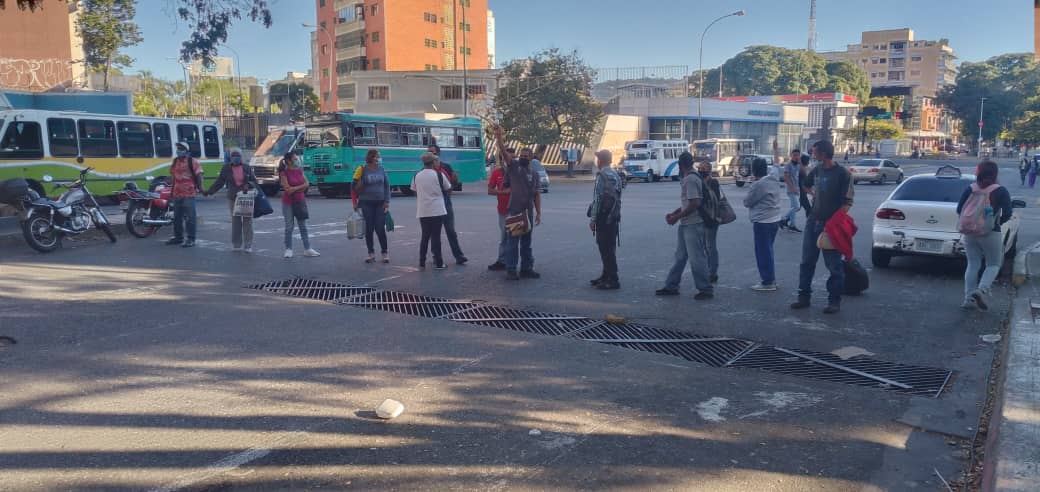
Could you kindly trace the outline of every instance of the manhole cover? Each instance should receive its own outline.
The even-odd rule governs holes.
[[[723,337],[709,337],[662,329],[636,324],[614,324],[604,323],[571,335],[575,338],[637,350],[674,356],[687,360],[719,367],[723,366],[753,346],[753,342]]]
[[[465,311],[449,317],[450,320],[524,332],[555,336],[567,334],[595,323],[595,321],[582,317],[567,316],[511,309],[495,306],[486,305]]]
[[[475,304],[464,301],[455,301],[412,294],[388,291],[376,291],[336,301],[340,304],[375,310],[387,311],[421,317],[432,318],[444,317],[453,313],[471,308]]]
[[[248,286],[247,288],[265,291],[287,296],[304,298],[325,301],[332,301],[343,298],[371,292],[376,290],[368,287],[357,287],[331,282],[309,279],[298,278],[289,280],[270,282]]]

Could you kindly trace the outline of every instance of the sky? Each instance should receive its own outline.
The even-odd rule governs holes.
[[[714,68],[747,46],[764,44],[793,48],[807,47],[809,0],[515,0],[488,0],[497,20],[497,57],[502,62],[523,57],[549,47],[578,51],[591,66],[599,68],[683,65],[697,69],[700,32],[715,18],[742,9],[747,15],[724,19],[711,28],[705,40],[703,66]],[[1033,51],[1033,4],[1027,0],[876,0],[857,2],[850,0],[817,0],[817,51],[844,50],[846,45],[859,43],[861,31],[910,27],[917,39],[934,40],[947,37],[960,61],[981,61],[997,54]],[[255,76],[263,81],[283,78],[288,71],[305,72],[310,68],[310,31],[300,23],[315,23],[315,0],[269,0],[275,24],[269,29],[244,19],[232,27],[224,56],[238,52],[242,76]],[[137,60],[129,73],[147,69],[166,79],[180,79],[183,73],[176,61],[181,42],[189,36],[188,25],[176,18],[171,7],[180,0],[150,0],[138,2],[137,19],[145,42],[126,51]]]

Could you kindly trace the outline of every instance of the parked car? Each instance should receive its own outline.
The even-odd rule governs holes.
[[[742,187],[746,184],[754,181],[751,168],[754,158],[763,158],[769,165],[769,173],[780,179],[783,174],[774,161],[774,156],[765,154],[743,154],[735,158],[736,164],[733,173],[735,183],[738,187]]]
[[[890,160],[886,159],[863,159],[851,165],[848,169],[852,175],[853,183],[855,184],[861,181],[868,181],[877,184],[885,184],[889,182],[902,183],[904,178],[904,174],[897,164]]]
[[[533,159],[531,162],[531,166],[538,174],[540,178],[541,193],[549,193],[550,180],[548,175],[541,162],[537,159]]]
[[[872,262],[875,267],[882,268],[888,267],[893,256],[916,255],[958,258],[965,256],[962,236],[957,229],[958,217],[956,207],[965,189],[975,182],[975,175],[963,174],[955,166],[943,166],[933,175],[917,175],[906,178],[876,210],[872,233]],[[1009,221],[1002,226],[1004,252],[1009,257],[1014,255],[1016,250],[1020,220],[1019,212],[1015,211]],[[1012,200],[1012,206],[1017,209],[1026,207],[1025,200]]]

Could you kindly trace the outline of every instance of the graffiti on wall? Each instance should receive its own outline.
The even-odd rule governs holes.
[[[73,77],[73,72],[70,60],[56,59],[26,59],[4,58],[0,57],[0,88],[29,91],[44,91],[57,87],[69,85]]]

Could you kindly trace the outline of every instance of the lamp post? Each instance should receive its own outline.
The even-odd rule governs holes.
[[[331,33],[329,33],[325,26],[305,23],[301,25],[306,28],[316,28],[325,34],[329,39],[329,54],[330,58],[329,63],[328,90],[328,100],[331,100],[331,95],[333,91],[333,78],[335,73],[335,52],[336,54],[334,38]],[[324,97],[322,103],[325,104],[327,100]]]
[[[979,129],[978,132],[978,141],[977,158],[981,159],[983,136],[982,138],[983,124],[983,117],[984,105],[986,98],[982,96],[980,106],[980,114],[978,124]]]
[[[698,94],[698,122],[697,133],[695,139],[700,137],[702,114],[703,82],[703,49],[704,39],[709,29],[717,22],[725,18],[735,16],[745,16],[745,10],[738,10],[738,11],[722,16],[712,21],[704,30],[700,39],[699,69],[698,72],[699,77]],[[720,70],[720,82],[721,80],[721,68]]]

